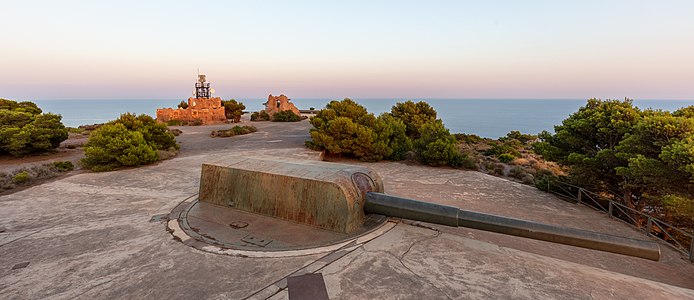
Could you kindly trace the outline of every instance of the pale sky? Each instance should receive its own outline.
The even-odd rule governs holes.
[[[20,1],[0,0],[0,97],[21,100],[48,99],[181,99],[189,97],[198,67],[207,76],[220,97],[226,98],[263,98],[270,94],[286,94],[293,98],[585,98],[694,99],[694,1],[367,1]]]

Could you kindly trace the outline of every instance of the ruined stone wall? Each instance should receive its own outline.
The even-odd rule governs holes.
[[[292,103],[288,101],[290,100],[286,95],[273,96],[270,94],[266,103],[265,104],[265,111],[271,116],[277,112],[283,111],[290,110],[296,114],[296,115],[301,116],[299,109]]]
[[[172,120],[191,122],[198,120],[202,121],[202,125],[211,124],[217,124],[226,122],[226,118],[224,108],[221,104],[221,98],[217,97],[212,98],[188,98],[188,108],[184,109],[180,108],[176,109],[168,108],[157,109],[156,114],[158,122],[166,122]]]

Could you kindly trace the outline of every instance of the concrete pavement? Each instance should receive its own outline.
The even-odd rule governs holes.
[[[285,278],[292,273],[319,272],[324,276],[328,293],[332,299],[465,299],[469,298],[568,299],[608,298],[613,299],[694,298],[694,266],[686,262],[674,250],[662,245],[663,259],[657,262],[473,230],[407,222],[398,223],[380,237],[327,253],[280,258],[254,258],[214,254],[197,250],[174,240],[163,222],[149,222],[152,216],[170,211],[173,207],[197,193],[201,162],[220,162],[237,155],[263,155],[301,159],[318,159],[318,154],[303,147],[303,141],[308,138],[308,123],[252,123],[260,129],[257,133],[229,138],[209,138],[209,131],[230,125],[182,128],[180,156],[154,165],[111,172],[79,174],[0,197],[0,228],[7,230],[0,234],[0,298],[9,299],[133,299],[156,298],[196,299],[287,298]],[[369,166],[381,174],[388,193],[485,212],[542,222],[645,239],[636,230],[587,208],[564,202],[531,187],[476,172],[384,162],[371,164],[349,161]],[[12,270],[13,266],[29,261],[29,266]]]

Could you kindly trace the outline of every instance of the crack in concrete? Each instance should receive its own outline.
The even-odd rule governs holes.
[[[349,252],[348,253],[348,254],[354,252],[356,250],[361,248],[364,252],[359,253],[360,254],[355,255],[349,262],[344,265],[345,268],[349,266],[361,256],[361,255],[365,252],[369,252],[363,249],[363,245],[362,245],[358,247]],[[325,275],[331,275],[336,274],[343,270],[337,270],[337,271],[329,273],[322,273]],[[339,259],[338,259],[328,264],[317,270],[318,271],[322,270],[323,269],[329,265],[335,262]],[[344,256],[340,257],[341,260],[341,258],[347,255],[346,253]]]
[[[284,281],[293,274],[296,274],[316,263],[323,262],[326,264],[312,272],[306,272],[309,273],[315,273],[320,271],[360,248],[366,252],[369,252],[363,246],[378,237],[373,238],[363,242],[357,247],[355,247],[354,243],[350,243],[336,250],[332,251],[321,257],[307,264],[303,267],[283,277],[279,280],[258,290],[243,298],[244,299],[254,299],[254,297],[274,285],[275,286],[279,287],[279,289],[265,299],[269,299],[287,288],[285,285],[282,289],[280,282]],[[344,252],[344,254],[339,256],[328,262],[322,261],[327,257],[329,257],[337,252],[349,249],[349,248],[354,247],[354,248]],[[393,226],[385,231],[379,237],[386,234],[397,226]],[[357,257],[364,253],[360,253],[345,266],[348,266],[355,261]],[[324,274],[326,275],[337,274],[336,273]],[[358,240],[357,238],[354,242]]]
[[[421,280],[427,283],[433,287],[438,291],[444,295],[445,295],[447,299],[454,299],[439,287],[432,282],[417,273],[405,264],[403,260],[406,255],[410,252],[415,245],[426,241],[435,239],[441,235],[441,231],[434,229],[436,233],[434,236],[420,239],[411,244],[408,248],[400,257],[396,257],[402,266],[408,270],[412,274]]]
[[[59,225],[60,224],[58,224],[38,230],[34,231],[23,236],[22,236],[3,244],[0,244],[0,247],[2,247],[9,244],[14,242],[25,238],[30,236],[41,232],[47,230],[51,229]]]
[[[440,288],[422,276],[418,274],[403,262],[404,257],[410,252],[415,245],[426,241],[434,239],[438,237],[443,233],[433,227],[429,227],[423,224],[407,224],[413,226],[420,227],[432,230],[436,232],[433,236],[422,238],[413,242],[404,253],[399,256],[389,251],[385,250],[367,250],[362,244],[360,247],[364,252],[375,253],[385,253],[397,259],[399,263],[413,275],[420,279],[422,281],[430,285],[442,294],[446,296],[447,299],[454,299]],[[354,260],[349,263],[351,264]]]

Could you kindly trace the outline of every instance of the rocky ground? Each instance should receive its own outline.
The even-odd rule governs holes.
[[[104,173],[83,172],[0,197],[0,295],[6,299],[182,298],[217,299],[267,298],[287,300],[286,277],[306,273],[322,273],[330,299],[465,299],[469,298],[572,299],[675,299],[694,298],[694,266],[666,245],[661,245],[663,258],[658,262],[468,229],[407,222],[394,222],[389,230],[377,238],[332,252],[285,258],[254,258],[220,255],[199,251],[174,240],[162,222],[149,222],[152,216],[168,212],[179,203],[197,194],[201,162],[221,163],[234,156],[266,156],[316,160],[320,155],[302,146],[308,136],[308,122],[290,123],[254,122],[259,132],[227,138],[210,138],[210,130],[226,129],[230,125],[181,127],[181,151],[177,157],[153,165]],[[383,177],[387,193],[484,212],[642,239],[648,239],[635,229],[586,207],[565,202],[532,187],[478,172],[421,166],[395,162],[363,163],[356,161],[341,161],[371,167]]]

